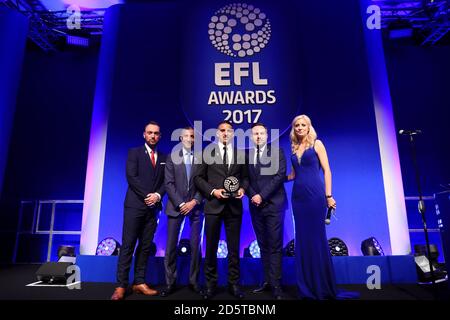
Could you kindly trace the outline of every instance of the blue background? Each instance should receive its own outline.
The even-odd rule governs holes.
[[[3,188],[0,201],[0,239],[2,243],[0,262],[11,262],[18,223],[19,200],[56,199],[83,199],[91,118],[99,55],[97,46],[49,54],[28,43],[23,61],[17,98],[8,153]],[[367,76],[358,5],[358,0],[335,3],[305,3],[294,4],[299,20],[302,49],[298,60],[302,67],[302,112],[310,114],[320,137],[327,146],[334,177],[334,191],[339,204],[338,219],[328,228],[329,234],[341,237],[358,232],[363,233],[354,236],[353,254],[360,254],[358,242],[371,233],[378,236],[377,225],[372,225],[372,216],[368,212],[385,217],[385,208],[378,212],[379,203],[367,201],[368,211],[364,208],[362,199],[382,191],[380,184],[372,189],[372,174],[377,179],[380,173],[371,171],[370,154],[366,155],[366,140],[377,145],[373,120],[366,122],[366,118],[373,117]],[[394,42],[384,37],[385,55],[397,129],[418,128],[424,132],[417,142],[419,167],[425,196],[444,190],[440,185],[450,182],[449,149],[447,126],[450,102],[450,71],[450,46],[422,47],[410,40]],[[122,205],[126,184],[124,175],[126,148],[141,144],[142,125],[150,118],[158,118],[164,126],[163,148],[170,149],[169,130],[179,124],[185,125],[185,120],[180,113],[173,112],[170,119],[160,119],[161,110],[148,109],[146,104],[143,112],[134,114],[134,119],[116,123],[123,126],[116,134],[119,144],[111,147],[108,143],[107,156],[112,165],[106,174],[116,207],[111,206],[110,222],[113,234],[120,234]],[[21,262],[42,261],[46,254],[46,236],[33,236],[31,240],[20,238]],[[408,142],[399,139],[399,151],[406,197],[417,195]],[[141,103],[139,96],[159,95],[162,89],[152,69],[146,76],[146,82],[133,89],[136,97],[131,96],[129,102],[124,99],[124,108]],[[421,228],[416,205],[407,201],[409,228]],[[158,43],[148,40],[149,30],[140,39],[130,27],[130,35],[137,46],[157,47]],[[140,61],[129,60],[128,64],[150,65],[159,73],[163,67],[149,58],[157,56],[155,52]],[[430,226],[435,227],[434,203],[430,201],[427,208],[427,216]],[[15,26],[23,17],[17,16],[3,31],[15,37]],[[160,101],[165,108],[179,88],[175,86]],[[102,220],[101,235],[109,235],[109,231],[105,229],[108,219],[106,215]],[[411,242],[424,243],[423,234],[414,233]],[[348,210],[355,212],[351,217],[360,222],[355,228],[347,215]],[[286,227],[285,243],[293,237],[292,230]],[[80,224],[79,218],[64,227],[71,228]],[[220,8],[224,3],[211,4],[211,11]],[[0,63],[8,65],[11,61],[2,55]],[[287,137],[283,137],[285,152],[289,151]],[[165,234],[163,217],[158,233]],[[4,37],[0,46],[9,47],[10,43]],[[216,55],[215,49],[208,43],[207,51]],[[439,234],[433,233],[432,242],[439,242]],[[253,238],[251,227],[243,237]],[[179,21],[168,16],[167,24]],[[113,91],[121,91],[117,81]],[[243,221],[249,225],[248,212]],[[352,201],[360,204],[353,210]],[[290,215],[287,211],[286,220],[289,225]],[[61,239],[60,244],[74,239]],[[354,167],[361,175],[353,174]],[[164,30],[154,23],[154,28]],[[170,45],[175,46],[177,42],[173,40]],[[372,163],[378,162],[377,155]],[[366,92],[359,94],[360,89]]]
[[[268,45],[261,53],[263,70],[273,77],[275,83],[280,83],[280,108],[284,108],[284,104],[297,103],[301,107],[299,112],[310,115],[319,135],[327,148],[333,175],[333,192],[338,202],[338,219],[328,229],[328,237],[337,236],[346,242],[352,255],[360,255],[360,242],[373,235],[380,241],[386,253],[391,254],[377,136],[359,9],[351,4],[328,5],[309,3],[289,3],[272,4],[265,9],[266,2],[254,1],[254,5],[261,8],[271,18],[273,33]],[[182,23],[186,20],[176,18],[184,13],[185,7],[174,4],[112,6],[110,14],[120,21],[115,46],[102,45],[103,56],[116,56],[113,91],[103,93],[111,96],[104,174],[99,239],[109,236],[121,239],[123,197],[127,186],[124,173],[127,149],[143,143],[142,136],[143,126],[150,118],[160,122],[163,134],[160,150],[169,151],[175,142],[170,141],[171,131],[188,124],[179,102],[188,103],[188,107],[204,110],[205,97],[211,88],[211,74],[214,61],[240,61],[239,59],[222,56],[211,44],[207,35],[207,25],[212,14],[228,2],[218,1],[190,7],[196,14],[186,15],[198,19],[195,23]],[[247,209],[244,216],[241,238],[241,252],[255,238]],[[162,214],[155,238],[159,256],[164,252],[166,234],[166,218]],[[285,244],[294,237],[290,208],[286,213],[285,232]],[[279,141],[286,153],[290,154],[288,131]],[[293,116],[277,110],[287,128]],[[322,12],[324,19],[317,20],[306,12]],[[181,91],[194,93],[187,99],[181,98]],[[296,50],[287,50],[291,43],[298,43]],[[180,35],[188,36],[189,40],[181,42]],[[265,121],[270,129],[273,125],[268,117]],[[287,27],[293,21],[297,24],[295,28]],[[288,195],[292,186],[287,183]],[[285,89],[282,83],[291,83]]]

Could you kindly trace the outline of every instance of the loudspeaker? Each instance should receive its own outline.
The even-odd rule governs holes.
[[[55,283],[59,283],[66,284],[67,278],[71,275],[67,273],[67,269],[70,265],[74,264],[70,262],[47,262],[40,267],[36,272],[37,279],[40,281],[51,284]]]

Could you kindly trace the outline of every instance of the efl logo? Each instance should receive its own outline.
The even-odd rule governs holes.
[[[209,38],[214,47],[219,51],[227,55],[234,57],[241,57],[251,56],[261,51],[267,45],[271,35],[271,27],[270,22],[265,13],[261,12],[261,10],[245,3],[232,3],[216,11],[214,16],[212,16],[208,26],[208,30]]]

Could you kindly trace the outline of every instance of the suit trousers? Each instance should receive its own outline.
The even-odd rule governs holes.
[[[167,225],[168,223],[168,232],[164,262],[166,281],[166,285],[174,285],[176,281],[177,277],[176,263],[178,238],[182,222],[187,218],[189,219],[190,227],[190,243],[191,255],[190,260],[189,283],[193,285],[197,284],[200,266],[201,255],[200,246],[200,238],[203,221],[203,214],[198,210],[191,213],[187,216],[180,214],[176,217],[168,216]]]
[[[205,261],[205,275],[206,283],[208,288],[216,288],[218,280],[217,265],[217,251],[220,238],[222,222],[225,227],[228,254],[227,258],[228,262],[228,285],[235,285],[239,284],[240,276],[240,263],[239,259],[240,239],[240,233],[242,221],[242,214],[234,215],[232,213],[228,206],[225,206],[224,210],[219,214],[209,214],[205,213],[206,252]]]
[[[263,264],[264,274],[264,281],[269,283],[273,286],[280,286],[280,283],[282,271],[282,255],[283,235],[284,211],[278,212],[253,209],[251,213],[252,222],[256,237],[260,248],[261,258]]]
[[[117,280],[120,287],[127,288],[129,281],[129,275],[133,254],[135,250],[134,284],[141,284],[145,283],[145,273],[147,268],[147,264],[150,251],[157,225],[157,218],[158,210],[153,208],[140,209],[125,207],[124,212],[124,221],[122,239],[122,244],[119,255],[117,275]],[[138,245],[135,251],[137,241]]]

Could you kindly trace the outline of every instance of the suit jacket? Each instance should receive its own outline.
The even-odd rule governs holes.
[[[197,159],[201,158],[201,154],[194,154],[193,161],[190,174],[189,185],[184,162],[178,163],[174,163],[172,156],[169,155],[166,160],[165,173],[164,177],[165,189],[169,198],[165,209],[165,213],[170,216],[177,216],[180,214],[179,209],[179,204],[195,199],[200,203],[202,203],[203,197],[197,189],[194,182],[194,178],[198,170],[199,165],[195,163]],[[181,149],[177,154],[174,154],[174,159],[179,160],[183,157]]]
[[[156,192],[160,194],[162,199],[165,193],[164,180],[164,171],[166,160],[166,155],[158,151],[156,166],[153,168],[150,157],[145,146],[129,149],[126,167],[126,176],[128,184],[128,188],[125,199],[125,207],[144,209],[150,208],[145,204],[144,200],[147,194]],[[162,201],[159,201],[154,208],[161,210],[162,208]]]
[[[245,162],[245,152],[238,150],[233,146],[233,159],[228,169],[223,163],[223,160],[220,154],[218,145],[211,145],[204,149],[202,163],[199,167],[196,175],[194,179],[195,184],[206,200],[204,210],[205,214],[220,214],[227,204],[233,214],[237,215],[242,214],[242,199],[237,199],[231,198],[220,200],[211,195],[212,189],[222,189],[225,178],[230,176],[234,176],[239,179],[240,185],[245,191],[248,186],[248,177],[247,168]],[[210,164],[205,162],[206,154],[212,148],[210,155],[214,160],[214,163]]]
[[[281,211],[287,209],[287,198],[284,186],[284,182],[286,174],[286,161],[283,150],[272,146],[268,144],[260,157],[261,161],[260,168],[266,168],[271,167],[270,161],[278,161],[278,169],[276,173],[267,175],[262,175],[252,162],[255,156],[255,149],[253,148],[248,151],[248,162],[249,186],[246,193],[250,200],[255,194],[260,194],[263,200],[263,206],[258,209],[270,211]],[[253,204],[249,201],[251,210],[257,209]]]

